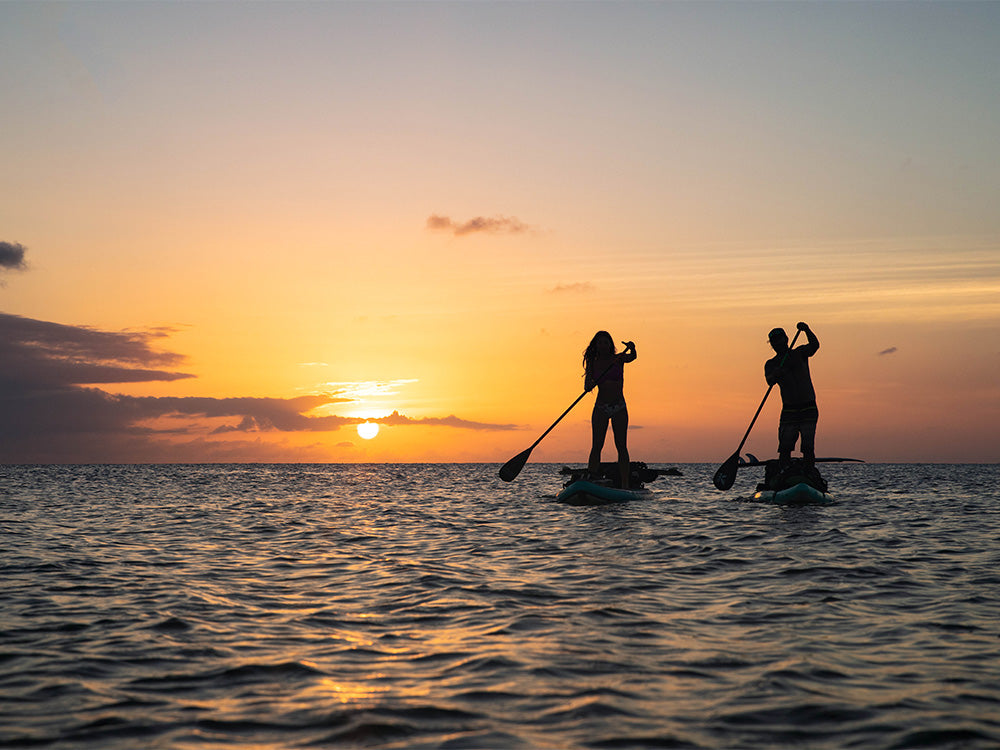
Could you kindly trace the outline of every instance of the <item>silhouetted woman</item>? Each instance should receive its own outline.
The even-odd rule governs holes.
[[[618,455],[618,462],[622,488],[629,488],[630,462],[627,446],[628,413],[623,388],[624,364],[635,360],[637,356],[634,343],[625,341],[625,351],[618,353],[610,333],[600,330],[594,336],[583,355],[583,364],[585,372],[585,388],[588,392],[596,386],[598,390],[592,414],[592,447],[588,462],[588,471],[594,478],[600,475],[601,454],[610,422]]]

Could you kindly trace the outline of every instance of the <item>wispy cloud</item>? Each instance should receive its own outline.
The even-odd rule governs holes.
[[[813,316],[828,321],[892,322],[897,321],[1000,321],[1000,248],[994,238],[981,239],[959,237],[795,244],[769,249],[759,246],[700,246],[663,253],[636,254],[616,270],[614,286],[620,293],[627,294],[635,309],[662,304],[667,295],[674,310],[716,316],[774,315],[778,310],[793,316],[808,308]],[[601,279],[603,259],[573,263],[579,278]],[[722,290],[726,293],[707,293],[706,289]],[[774,295],[775,287],[783,290],[779,298]]]
[[[563,283],[558,284],[549,291],[552,293],[560,294],[563,293],[588,293],[592,292],[597,288],[590,282],[575,282],[577,283],[561,284]]]
[[[395,380],[374,381],[332,382],[324,383],[320,387],[340,400],[358,400],[368,398],[378,398],[388,396],[398,395],[402,386],[418,382],[418,379],[393,379]]]
[[[883,350],[879,352],[879,356],[891,355],[897,352],[897,347],[893,346]]]
[[[504,431],[521,429],[518,425],[477,422],[464,419],[451,415],[441,418],[430,417],[414,419],[401,414],[397,411],[393,411],[389,416],[371,420],[384,425],[395,426],[419,425],[430,426],[442,426],[473,430]]]
[[[515,217],[498,216],[492,217],[478,216],[463,222],[456,221],[449,217],[434,214],[427,219],[427,228],[436,231],[443,231],[450,232],[457,237],[476,233],[505,234],[517,234],[530,231],[531,227]]]

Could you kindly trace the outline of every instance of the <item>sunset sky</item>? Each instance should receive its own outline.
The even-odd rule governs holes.
[[[530,445],[583,390],[581,352],[597,329],[636,343],[639,358],[625,369],[632,458],[653,463],[722,462],[735,450],[763,394],[768,329],[808,321],[822,344],[811,365],[820,407],[817,452],[876,461],[1000,461],[1000,2],[801,3],[511,2],[3,3],[0,13],[0,462],[385,461],[504,462]],[[592,396],[586,397],[534,451],[532,461],[586,462]],[[744,450],[774,456],[779,397],[772,394]],[[368,418],[381,424],[377,437],[362,440],[355,426]]]

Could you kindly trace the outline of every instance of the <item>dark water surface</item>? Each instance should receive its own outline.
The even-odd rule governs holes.
[[[1000,465],[831,465],[824,469],[839,503],[828,507],[785,508],[733,501],[752,490],[757,477],[744,470],[732,492],[720,493],[710,484],[715,465],[683,465],[684,477],[659,479],[654,499],[594,509],[554,504],[558,466],[530,464],[513,484],[503,484],[491,465],[227,466],[0,467],[0,747],[129,749],[136,748],[998,748],[1000,737]]]

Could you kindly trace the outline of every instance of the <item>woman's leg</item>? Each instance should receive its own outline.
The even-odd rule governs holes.
[[[588,462],[588,471],[592,477],[597,477],[600,473],[601,454],[605,440],[609,419],[605,413],[595,405],[592,414],[592,447]]]
[[[622,488],[628,489],[630,484],[630,461],[627,444],[628,412],[626,408],[616,413],[611,419],[614,440],[618,455],[618,462]]]

